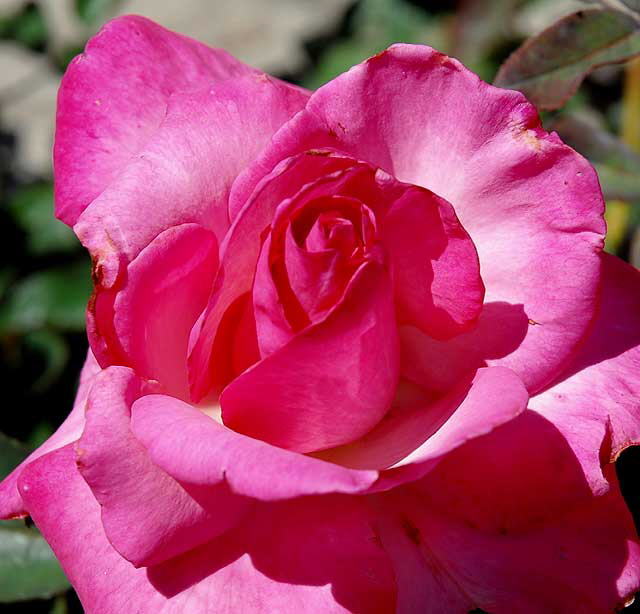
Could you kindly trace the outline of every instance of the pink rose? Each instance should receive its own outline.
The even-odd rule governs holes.
[[[96,288],[88,310],[90,349],[74,410],[56,433],[0,486],[0,515],[8,517],[30,514],[51,544],[88,612],[323,613],[464,613],[476,607],[494,613],[610,612],[633,594],[640,584],[640,548],[611,463],[626,446],[640,441],[640,273],[603,251],[603,201],[595,172],[583,158],[541,127],[536,111],[520,93],[488,86],[454,60],[424,46],[394,45],[311,94],[247,67],[227,54],[165,30],[141,17],[110,21],[71,65],[60,89],[55,154],[57,212],[92,253]]]

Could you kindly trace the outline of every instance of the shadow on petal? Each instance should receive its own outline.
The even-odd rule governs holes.
[[[394,612],[395,600],[395,584],[389,560],[372,528],[373,518],[370,510],[362,498],[330,495],[322,497],[304,497],[296,500],[262,505],[238,528],[188,553],[147,569],[148,579],[160,593],[170,598],[243,557],[250,557],[252,566],[261,574],[280,584],[279,591],[286,591],[286,585],[299,585],[330,588],[334,600],[347,610],[356,614]],[[241,604],[251,603],[252,586],[245,586]]]
[[[447,391],[467,374],[473,370],[487,365],[488,361],[503,358],[516,350],[525,338],[530,324],[523,305],[504,302],[485,303],[477,325],[472,331],[461,334],[447,341],[441,341],[431,338],[414,327],[404,326],[400,328],[401,350],[401,371],[403,376],[421,386],[438,391]]]
[[[624,602],[640,585],[640,555],[635,528],[618,489],[612,466],[604,471],[612,486],[605,495],[594,497],[572,448],[551,422],[529,410],[512,421],[454,451],[422,480],[375,497],[382,543],[391,556],[398,579],[400,611],[427,611],[430,602],[455,604],[458,609],[479,607],[487,611],[548,612],[609,612]]]

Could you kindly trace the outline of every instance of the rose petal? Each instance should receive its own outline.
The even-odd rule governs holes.
[[[602,473],[601,463],[614,460],[627,446],[640,443],[640,384],[638,378],[640,371],[640,272],[613,256],[602,253],[603,273],[602,293],[598,316],[587,340],[565,373],[547,390],[531,399],[530,407],[554,423],[567,439],[581,463],[587,480],[597,495],[609,489]]]
[[[362,266],[351,281],[343,299],[324,321],[301,332],[282,348],[266,357],[234,380],[226,387],[221,396],[222,416],[225,424],[237,431],[275,445],[300,452],[309,452],[349,442],[371,429],[386,413],[395,394],[399,369],[396,325],[391,284],[386,271],[377,262],[371,261]]]
[[[383,240],[394,266],[394,281],[399,319],[400,323],[413,324],[431,336],[439,339],[448,338],[473,327],[482,308],[484,288],[479,269],[478,257],[473,243],[459,222],[451,205],[441,198],[423,189],[414,188],[407,190],[403,196],[394,203],[380,224]]]
[[[173,95],[168,100],[162,122],[140,150],[80,216],[74,229],[93,257],[95,273],[103,287],[111,287],[117,278],[122,261],[130,261],[158,234],[169,227],[186,223],[197,223],[213,231],[220,240],[228,228],[226,205],[229,189],[238,172],[248,164],[266,144],[275,130],[303,105],[307,97],[302,91],[259,73],[210,85],[202,84],[197,90]]]
[[[164,119],[168,100],[172,93],[193,89],[203,83],[213,83],[229,78],[256,72],[224,51],[210,48],[196,41],[169,31],[143,17],[125,16],[110,21],[90,40],[84,53],[71,62],[60,87],[54,155],[56,174],[56,211],[59,218],[72,226],[89,203],[95,199],[142,149]]]
[[[366,165],[359,165],[343,176],[349,182],[340,182],[321,196],[304,190],[281,204],[275,212],[270,235],[261,249],[253,290],[259,346],[264,357],[280,347],[299,329],[321,318],[312,307],[333,288],[334,304],[342,293],[346,280],[339,268],[331,264],[329,251],[309,252],[299,247],[287,229],[293,218],[307,207],[328,207],[358,210],[370,204],[376,214],[380,238],[391,260],[399,321],[417,326],[436,338],[448,338],[474,326],[481,309],[484,291],[475,248],[447,202],[424,189],[402,184]],[[286,271],[273,268],[284,259]]]
[[[257,262],[252,293],[252,304],[256,326],[256,341],[258,345],[261,357],[268,356],[288,343],[295,334],[286,317],[281,298],[278,294],[278,289],[273,279],[269,260],[272,243],[271,233],[265,240]]]
[[[530,325],[522,305],[514,305],[504,302],[486,302],[474,329],[447,340],[434,339],[414,326],[401,326],[399,330],[401,342],[401,368],[403,376],[419,385],[438,392],[446,392],[479,366],[486,366],[488,362],[499,363],[499,359],[509,355],[517,349],[525,337]]]
[[[199,314],[205,306],[217,267],[218,256],[216,239],[213,233],[195,224],[186,224],[168,229],[156,237],[127,268],[126,283],[114,302],[113,324],[118,343],[125,358],[124,364],[131,367],[142,377],[157,380],[168,393],[187,399],[188,393],[186,361],[189,334]]]
[[[374,483],[378,475],[377,471],[363,471],[353,470],[285,450],[235,432],[212,419],[203,412],[177,399],[161,395],[148,395],[135,402],[132,409],[132,428],[135,435],[145,446],[153,462],[181,483],[201,487],[218,484],[225,479],[235,493],[266,501],[329,493],[355,493],[364,491]]]
[[[27,512],[17,489],[17,482],[20,475],[27,465],[43,455],[77,440],[80,436],[84,427],[85,419],[85,405],[88,393],[96,376],[101,371],[90,349],[89,349],[80,377],[79,386],[73,408],[69,415],[62,424],[49,438],[14,469],[0,484],[0,518],[10,518],[26,516]]]
[[[154,564],[184,552],[224,532],[241,520],[247,506],[246,500],[231,493],[223,482],[205,491],[194,489],[188,493],[170,476],[153,464],[144,448],[130,432],[130,406],[148,387],[129,369],[121,367],[110,367],[97,377],[88,398],[85,430],[76,447],[78,468],[102,507],[101,518],[107,537],[120,554],[137,566]]]
[[[427,473],[448,453],[474,438],[485,434],[504,423],[509,421],[526,409],[528,396],[522,382],[516,374],[502,366],[479,369],[473,378],[469,377],[462,381],[444,397],[430,403],[413,408],[405,407],[389,413],[382,422],[361,438],[349,444],[314,454],[315,457],[358,469],[389,469],[382,476],[376,487],[383,487],[419,477]]]
[[[258,181],[283,158],[313,147],[331,147],[380,167],[401,180],[423,186],[455,205],[456,213],[477,248],[488,303],[507,303],[514,309],[522,309],[531,323],[515,350],[497,359],[488,356],[511,341],[509,329],[502,338],[496,330],[494,345],[472,368],[487,364],[502,364],[519,373],[532,393],[540,390],[570,362],[594,315],[599,281],[599,257],[604,235],[603,201],[595,171],[584,158],[541,129],[536,111],[519,92],[499,89],[484,83],[455,60],[424,46],[398,44],[344,73],[315,92],[303,111],[282,127],[260,157],[237,178],[230,196],[230,216],[234,218]],[[458,360],[463,362],[474,347],[472,336],[469,345],[461,349]]]
[[[284,162],[263,180],[235,220],[222,248],[221,271],[200,328],[192,334],[190,365],[193,398],[197,400],[214,384],[220,387],[228,350],[224,350],[215,340],[225,312],[241,293],[250,291],[253,283],[259,342],[263,356],[272,353],[291,337],[291,332],[273,284],[254,282],[256,262],[263,278],[269,274],[265,252],[270,245],[268,237],[262,248],[263,258],[260,262],[261,237],[271,226],[276,227],[286,222],[293,210],[314,199],[337,195],[344,199],[356,199],[372,209],[384,231],[385,217],[389,213],[389,236],[382,241],[389,244],[391,260],[397,259],[398,278],[397,289],[405,315],[414,319],[423,327],[445,336],[472,325],[480,305],[482,290],[474,247],[446,203],[426,190],[398,182],[394,178],[370,165],[329,152],[313,150]],[[433,206],[435,201],[439,210],[435,226],[421,225],[421,240],[402,247],[397,229],[423,206]],[[427,285],[415,289],[416,260],[432,271]],[[446,239],[426,250],[428,233],[446,235]],[[461,276],[462,282],[452,283],[451,277],[453,268]],[[212,372],[218,374],[218,380],[212,383]]]
[[[614,471],[607,472],[613,489],[600,498],[591,494],[575,456],[560,433],[549,422],[530,411],[486,436],[456,450],[422,481],[383,494],[376,502],[381,515],[380,534],[383,545],[394,561],[399,585],[399,612],[465,612],[477,608],[490,612],[517,612],[536,614],[543,612],[612,612],[640,587],[640,550],[632,520],[617,487]]]
[[[87,611],[111,614],[134,611],[173,612],[200,612],[204,614],[261,614],[265,611],[382,614],[394,610],[395,588],[387,556],[380,548],[369,523],[370,515],[357,500],[329,497],[296,500],[252,515],[242,527],[191,552],[149,569],[136,569],[116,552],[105,537],[100,522],[100,510],[89,489],[76,470],[71,448],[65,448],[39,459],[21,478],[21,489],[33,518],[51,545]]]
[[[250,554],[253,568],[269,578],[290,585],[273,587],[273,593],[253,605],[252,594],[257,589],[255,579],[244,586],[238,595],[230,598],[236,611],[261,612],[355,612],[384,614],[395,610],[395,584],[388,558],[378,545],[377,537],[371,527],[373,516],[362,499],[342,496],[323,496],[269,504],[259,507],[236,534],[230,537],[227,543],[218,540],[176,560],[149,570],[149,579],[165,594],[172,595],[219,566],[219,559],[212,561],[212,552],[225,547],[237,556],[243,552],[243,544]],[[228,600],[232,586],[224,589]],[[236,542],[233,550],[226,544]],[[302,587],[316,587],[314,592]]]
[[[198,325],[192,332],[190,342],[189,371],[192,398],[197,402],[213,387],[219,390],[231,379],[228,356],[231,350],[222,340],[219,330],[228,310],[243,295],[251,291],[257,263],[265,230],[269,228],[278,205],[302,189],[314,189],[336,181],[334,173],[341,177],[341,172],[357,165],[355,160],[327,152],[316,152],[312,151],[284,161],[260,183],[242,213],[237,217],[221,245],[220,268],[209,300],[209,304]]]
[[[329,193],[318,195],[318,185],[310,184],[316,189],[303,189],[293,197],[284,201],[276,210],[269,235],[263,244],[257,264],[253,285],[253,299],[258,346],[263,357],[269,355],[282,347],[300,331],[325,319],[328,314],[341,300],[352,276],[365,260],[383,261],[384,257],[377,244],[367,245],[367,253],[359,263],[348,263],[355,245],[351,245],[348,256],[330,261],[331,251],[311,252],[299,247],[292,235],[292,225],[307,215],[312,216],[323,209],[335,207],[356,210],[358,217],[362,215],[363,202],[355,198],[342,196],[340,192],[360,174],[364,172],[365,186],[368,178],[370,184],[374,171],[361,165],[336,177],[336,182],[324,189]],[[323,309],[318,312],[314,307],[318,299],[326,296],[329,291],[333,300],[325,304]]]
[[[337,249],[330,249],[310,250],[299,246],[295,240],[289,227],[285,237],[285,260],[288,279],[294,294],[311,322],[317,322],[324,316],[329,309],[339,301],[350,278],[353,273],[352,267],[345,266],[347,257]],[[353,231],[353,227],[349,227],[346,232]],[[259,285],[255,283],[254,290]]]

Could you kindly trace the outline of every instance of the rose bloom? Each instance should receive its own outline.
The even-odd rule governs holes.
[[[520,93],[488,86],[456,61],[425,46],[398,44],[344,73],[313,94],[263,74],[228,55],[133,16],[110,21],[70,66],[60,88],[54,157],[57,215],[71,226],[92,255],[95,291],[88,308],[89,352],[75,406],[61,428],[1,484],[0,514],[5,517],[31,516],[53,548],[88,613],[465,613],[477,607],[492,613],[611,612],[629,600],[640,583],[640,552],[635,529],[620,493],[612,463],[624,448],[640,441],[640,273],[603,251],[603,200],[595,171],[584,158],[542,129],[537,113]]]

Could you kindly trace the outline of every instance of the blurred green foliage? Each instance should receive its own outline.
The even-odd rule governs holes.
[[[46,181],[18,187],[13,193],[7,204],[13,218],[26,235],[27,248],[31,253],[39,255],[48,253],[69,251],[77,249],[78,241],[72,230],[53,216],[53,183]]]
[[[115,9],[120,2],[117,0],[74,0],[75,8],[77,14],[86,24],[92,24],[101,21]]]
[[[591,9],[570,14],[532,38],[503,64],[495,79],[496,85],[522,91],[541,109],[557,109],[563,106],[575,92],[584,77],[596,67],[626,60],[640,53],[640,32],[637,21],[628,15],[612,10]]]
[[[0,603],[5,603],[45,597],[51,597],[69,588],[69,582],[60,567],[50,547],[35,527],[28,528],[19,521],[0,521]]]
[[[547,127],[558,132],[566,143],[589,158],[598,172],[604,194],[606,198],[640,202],[640,155],[624,143],[608,130],[605,119],[602,115],[593,109],[589,109],[583,108],[557,116],[547,122]]]
[[[38,51],[45,49],[48,41],[48,29],[41,8],[38,4],[29,2],[20,7],[17,11],[4,15],[0,15],[0,38],[15,41],[30,49]]]
[[[395,42],[423,43],[427,40],[432,47],[443,48],[446,44],[439,19],[403,0],[368,0],[357,5],[352,18],[352,36],[327,47],[320,57],[315,69],[309,72],[302,81],[302,85],[310,89],[315,89],[364,59],[373,55]]]
[[[69,583],[50,547],[36,528],[20,520],[0,521],[0,604],[5,604],[35,599],[49,598],[68,590]],[[6,475],[25,458],[30,451],[26,446],[0,433],[0,476]]]
[[[28,454],[31,450],[23,444],[0,433],[0,475],[4,476],[9,474]]]
[[[83,331],[85,324],[85,315],[87,299],[91,291],[91,283],[86,262],[82,260],[70,266],[48,269],[30,274],[13,285],[4,301],[0,305],[0,335],[15,334],[23,334],[40,329],[49,328],[63,332],[70,330]]]
[[[53,217],[53,184],[50,176],[34,177],[17,165],[15,154],[18,135],[2,123],[4,94],[13,98],[29,90],[22,84],[8,92],[0,92],[0,285],[0,372],[5,396],[0,421],[0,478],[8,474],[33,449],[47,439],[65,416],[72,400],[80,367],[86,350],[85,311],[91,288],[89,260],[72,231]],[[55,556],[37,529],[21,520],[0,521],[0,612],[42,612],[64,614],[81,609]],[[50,30],[40,3],[26,2],[9,12],[0,15],[0,39],[44,57],[54,69],[62,70],[77,49],[51,51]],[[37,83],[29,80],[28,87]]]

